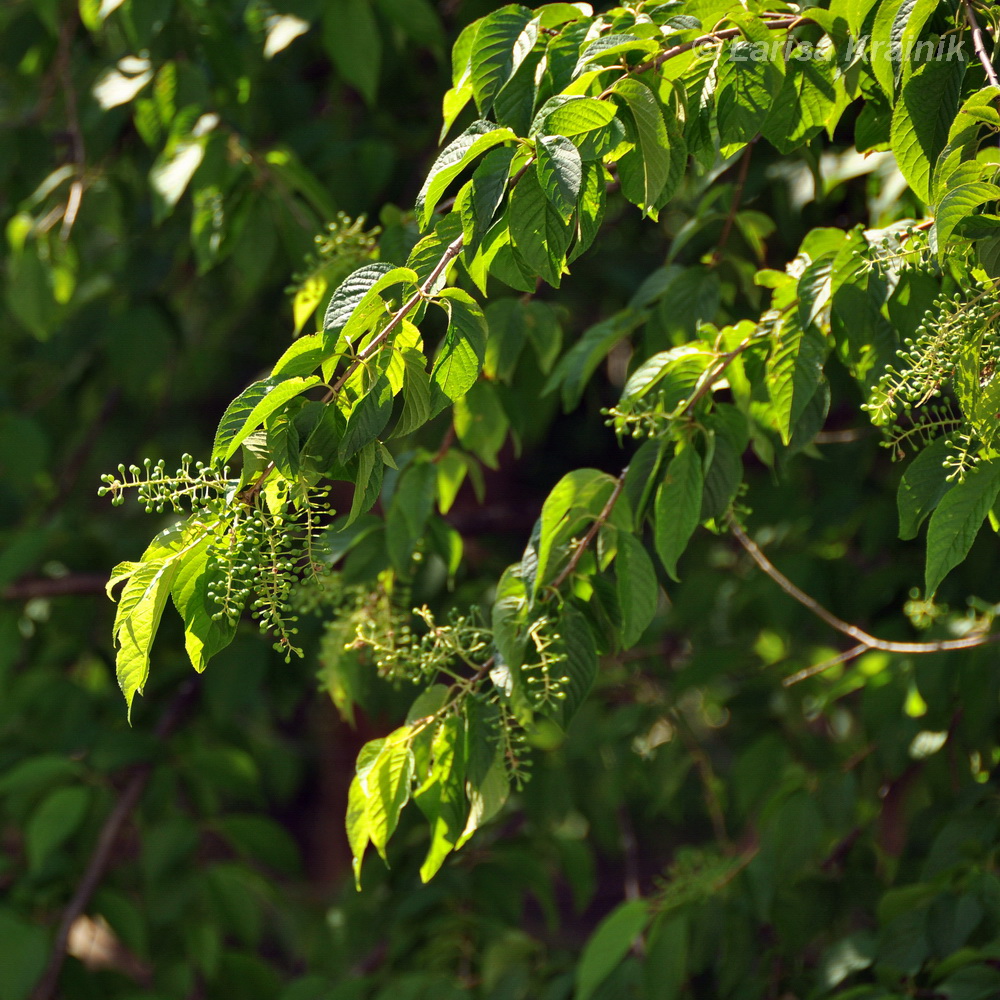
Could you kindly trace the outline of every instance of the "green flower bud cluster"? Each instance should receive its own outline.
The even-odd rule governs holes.
[[[974,351],[980,379],[984,370],[992,373],[1000,356],[1000,344],[996,337],[995,324],[998,317],[995,301],[984,292],[975,289],[939,297],[924,314],[923,320],[914,337],[905,338],[898,353],[898,362],[887,367],[875,388],[869,401],[862,406],[876,426],[891,427],[890,436],[897,432],[896,416],[901,413],[912,421],[914,411],[941,397],[948,383],[954,379],[960,361]]]
[[[207,465],[186,454],[181,458],[181,466],[172,474],[167,474],[163,458],[155,463],[148,457],[144,459],[141,467],[133,464],[127,468],[123,463],[118,466],[118,475],[106,474],[101,476],[102,485],[97,494],[102,497],[110,494],[113,506],[121,506],[126,490],[135,490],[137,499],[147,513],[162,513],[169,509],[176,513],[183,513],[185,504],[191,511],[208,506],[234,488],[237,482],[231,478],[229,467],[218,464]]]
[[[552,619],[543,616],[531,625],[528,631],[534,653],[519,668],[524,679],[529,702],[535,710],[553,709],[567,697],[567,688],[570,678],[565,672],[567,658],[560,635],[554,629]]]

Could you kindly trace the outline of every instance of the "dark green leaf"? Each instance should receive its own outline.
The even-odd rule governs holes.
[[[982,461],[965,475],[964,480],[956,483],[946,492],[931,515],[928,529],[925,579],[926,597],[932,598],[941,582],[949,572],[965,559],[984,520],[1000,492],[1000,461]]]
[[[622,616],[621,640],[623,649],[634,646],[650,623],[656,611],[659,591],[653,564],[642,543],[631,534],[618,532],[618,551],[615,564],[618,600]]]
[[[897,498],[899,521],[899,537],[904,540],[915,538],[924,519],[929,516],[952,485],[946,478],[948,471],[944,464],[949,451],[946,439],[942,437],[934,440],[910,463],[900,482]]]
[[[655,546],[660,559],[671,578],[677,580],[677,562],[687,546],[689,540],[698,524],[702,503],[703,477],[701,457],[693,446],[689,445],[678,452],[670,463],[657,493],[655,504]]]
[[[483,18],[475,35],[470,57],[471,82],[476,103],[481,113],[485,113],[502,87],[513,74],[534,46],[537,35],[537,27],[531,26],[533,11],[518,5],[507,5]]]
[[[537,177],[546,197],[561,218],[567,222],[576,207],[582,184],[582,162],[576,146],[568,139],[561,136],[548,135],[539,138],[536,145]]]

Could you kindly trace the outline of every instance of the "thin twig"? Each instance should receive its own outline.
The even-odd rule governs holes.
[[[691,396],[684,405],[682,412],[691,413],[697,404],[712,388],[733,361],[757,342],[767,335],[757,329],[753,334],[731,351],[718,355],[712,363],[721,362],[715,370],[710,373],[706,370]]]
[[[849,662],[867,651],[869,647],[863,643],[857,645],[842,653],[804,669],[783,679],[782,683],[784,687],[789,687],[822,673],[839,664]]]
[[[753,141],[745,147],[742,155],[736,180],[730,204],[717,245],[711,259],[709,266],[713,268],[717,267],[730,237],[732,228],[741,203],[750,163],[753,146]]]
[[[575,570],[582,557],[602,526],[605,524],[622,492],[628,467],[626,467],[615,482],[615,486],[604,507],[598,516],[594,521],[573,553],[568,563],[552,582],[551,586],[552,590],[558,590]]]
[[[743,28],[736,27],[706,34],[685,43],[674,46],[632,69],[632,74],[639,74],[658,67],[664,62],[691,50],[695,48],[735,38],[743,34]],[[763,22],[763,26],[770,30],[788,30],[801,24],[810,22],[808,16],[785,17],[771,21]]]
[[[793,676],[785,681],[786,685],[812,675],[839,663],[848,661],[868,650],[876,650],[900,654],[921,654],[962,650],[1000,641],[1000,633],[979,633],[959,639],[918,642],[901,642],[879,639],[857,626],[842,620],[798,587],[775,567],[763,552],[730,514],[728,520],[733,535],[758,566],[789,595],[832,628],[853,639],[857,645],[846,653]]]
[[[153,765],[148,763],[135,768],[115,806],[104,822],[84,873],[63,913],[53,944],[49,962],[32,995],[33,1000],[51,1000],[55,997],[59,978],[66,958],[69,935],[74,923],[85,911],[102,880],[123,826],[136,808],[152,773]],[[153,732],[158,743],[166,740],[180,724],[198,689],[197,679],[192,679],[184,684],[164,713]]]
[[[13,582],[4,588],[0,594],[3,600],[18,601],[26,601],[34,599],[76,595],[103,593],[107,582],[107,574],[70,574],[62,577],[46,578],[31,578]]]
[[[82,202],[86,154],[83,135],[80,125],[71,68],[72,38],[76,28],[78,14],[74,4],[73,13],[67,15],[61,27],[59,38],[59,47],[56,60],[66,108],[67,128],[70,139],[70,154],[75,170],[62,220],[60,238],[65,241],[69,238]]]
[[[446,432],[438,449],[430,460],[432,464],[438,464],[445,458],[455,440],[456,432],[453,420],[449,424]]]
[[[965,0],[964,7],[967,20],[970,26],[974,50],[984,69],[990,84],[995,87],[1000,88],[1000,78],[987,51],[982,30],[977,20],[971,4],[969,0]]]

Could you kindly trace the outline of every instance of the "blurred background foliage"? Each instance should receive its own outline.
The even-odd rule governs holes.
[[[407,213],[437,146],[450,45],[463,25],[499,5],[469,0],[7,0],[0,10],[0,590],[0,998],[26,1000],[43,974],[54,932],[113,809],[131,787],[142,793],[124,821],[107,872],[74,929],[58,995],[70,999],[532,998],[609,997],[945,996],[973,1000],[1000,995],[1000,884],[995,873],[998,674],[992,649],[908,660],[871,653],[842,671],[786,689],[781,678],[835,653],[827,630],[754,569],[728,538],[700,535],[644,647],[604,663],[600,682],[565,740],[539,732],[532,779],[502,815],[424,887],[416,875],[426,834],[410,816],[394,842],[391,870],[366,865],[364,893],[354,893],[342,821],[356,750],[396,721],[408,695],[368,683],[354,729],[338,719],[322,686],[322,625],[311,624],[304,658],[285,665],[251,627],[193,684],[174,624],[164,623],[152,683],[129,728],[114,677],[106,571],[143,548],[151,521],[131,508],[118,513],[96,498],[97,477],[120,462],[206,450],[225,404],[274,360],[316,303],[381,240],[382,256],[404,255],[416,232]],[[887,224],[917,212],[888,154],[855,152],[852,109],[832,142],[821,139],[791,158],[755,147],[736,225],[718,267],[704,262],[719,239],[736,178],[726,163],[690,180],[655,227],[612,201],[606,231],[557,294],[567,338],[622,307],[669,252],[689,269],[655,311],[645,335],[665,345],[690,336],[699,314],[730,321],[759,315],[758,267],[783,267],[813,225]],[[752,469],[754,517],[786,573],[842,615],[888,637],[907,635],[902,606],[921,571],[921,546],[896,540],[895,469],[861,421],[849,379],[835,370],[831,434],[812,455],[790,458],[780,485],[764,467]],[[524,367],[505,409],[516,433],[486,477],[487,507],[479,509],[467,484],[450,517],[467,542],[455,603],[476,599],[522,547],[548,488],[579,464],[617,469],[614,442],[599,409],[614,402],[629,359],[617,349],[571,418],[538,394],[541,376]],[[990,539],[981,539],[948,590],[996,599]],[[656,899],[659,917],[630,955],[627,908],[585,945],[608,912],[641,894]],[[440,582],[424,596],[448,603]]]

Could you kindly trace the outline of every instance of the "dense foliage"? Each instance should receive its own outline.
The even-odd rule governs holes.
[[[833,0],[827,6],[676,0],[593,11],[588,4],[433,6],[424,0],[261,3],[142,0],[22,1],[0,11],[0,100],[9,137],[0,156],[6,226],[0,452],[3,469],[0,772],[0,997],[284,998],[946,997],[970,1000],[1000,995],[1000,881],[995,864],[999,693],[991,555],[1000,529],[998,101],[993,9],[964,3]]]

